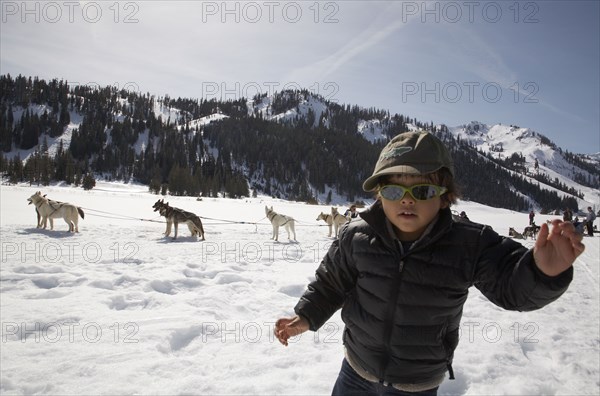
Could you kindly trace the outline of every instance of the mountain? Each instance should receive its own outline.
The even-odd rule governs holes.
[[[229,101],[162,97],[114,89],[80,86],[71,87],[64,81],[5,75],[0,77],[0,149],[0,170],[9,182],[27,181],[46,185],[54,180],[78,184],[86,174],[107,180],[137,181],[148,185],[151,191],[175,195],[240,197],[261,192],[275,197],[311,202],[344,202],[372,198],[361,190],[361,183],[371,172],[381,149],[389,139],[401,132],[417,129],[430,130],[446,142],[456,162],[457,180],[462,187],[464,198],[492,206],[524,211],[533,208],[547,212],[567,207],[577,209],[599,202],[600,156],[578,155],[561,149],[541,134],[526,128],[502,125],[486,125],[475,121],[455,128],[427,123],[385,110],[333,103],[306,90],[286,91]]]
[[[600,187],[599,176],[600,153],[594,155],[574,154],[563,150],[543,135],[528,128],[524,128],[514,125],[487,125],[473,120],[468,124],[447,129],[457,141],[469,146],[484,154],[492,161],[501,165],[505,168],[519,174],[525,179],[534,183],[539,182],[546,190],[566,192],[570,195],[577,198],[581,206],[591,203],[598,203],[600,196],[598,189]]]

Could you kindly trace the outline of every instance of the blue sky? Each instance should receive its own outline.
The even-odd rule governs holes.
[[[381,108],[425,121],[456,126],[475,120],[490,124],[511,124],[534,129],[569,151],[587,153],[600,152],[600,9],[598,1],[455,1],[395,1],[251,2],[221,1],[27,2],[2,0],[1,5],[0,72],[63,79],[73,83],[110,85],[174,97],[209,97],[230,98],[290,88],[307,88],[339,103]]]

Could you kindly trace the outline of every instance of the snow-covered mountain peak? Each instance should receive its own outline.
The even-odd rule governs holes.
[[[385,133],[387,127],[390,119],[378,120],[380,119],[373,119],[371,120],[359,120],[357,127],[357,131],[361,134],[363,138],[372,143],[379,141],[387,141],[388,137]]]
[[[463,129],[465,134],[470,135],[479,135],[486,134],[488,130],[489,129],[487,125],[477,121],[472,121],[468,124],[464,125]]]
[[[324,99],[307,91],[297,91],[287,90],[268,95],[258,96],[248,100],[247,103],[248,114],[260,115],[263,119],[273,121],[288,123],[295,123],[301,118],[307,120],[312,127],[318,126],[323,114],[327,111],[328,105]]]
[[[473,121],[468,124],[447,128],[456,138],[468,141],[479,149],[485,152],[503,152],[507,155],[517,152],[524,154],[527,152],[531,152],[544,145],[544,141],[541,136],[534,131],[528,128],[523,128],[513,125],[505,125],[501,124],[489,125],[477,121]]]

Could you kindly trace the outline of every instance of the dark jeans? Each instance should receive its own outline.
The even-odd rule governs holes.
[[[593,221],[590,221],[586,222],[586,225],[588,236],[593,236],[594,233],[593,228]]]
[[[409,392],[401,391],[395,388],[366,380],[353,370],[345,358],[340,371],[331,396],[417,396],[437,396],[438,387],[420,392]]]

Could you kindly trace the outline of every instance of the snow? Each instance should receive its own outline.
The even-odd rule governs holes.
[[[50,157],[54,157],[58,151],[61,141],[62,141],[64,151],[68,149],[71,141],[73,131],[79,127],[83,119],[83,116],[76,112],[70,110],[70,123],[64,128],[64,132],[59,136],[53,138],[46,134],[41,134],[38,139],[38,145],[26,150],[22,149],[15,149],[7,153],[1,153],[7,158],[12,159],[18,155],[24,163],[30,156],[35,154],[36,150],[40,150],[45,139],[48,146],[48,154]],[[52,109],[45,105],[32,105],[27,108],[18,107],[13,111],[14,123],[15,125],[20,119],[22,114],[27,110],[28,110],[33,114],[40,116],[46,111],[49,115]]]
[[[284,123],[294,123],[300,118],[306,118],[311,110],[314,115],[314,119],[312,127],[317,127],[323,115],[327,110],[328,106],[323,100],[310,94],[306,95],[299,93],[300,97],[298,106],[287,110],[283,113],[275,114],[272,113],[272,105],[275,99],[273,95],[263,97],[257,102],[253,99],[249,99],[246,104],[249,115],[255,114],[261,114],[264,119]],[[297,95],[294,92],[285,92],[282,94],[288,96]],[[329,126],[329,120],[325,118],[324,123],[325,128]]]
[[[189,116],[189,113],[183,111],[173,107],[166,107],[161,97],[157,101],[155,99],[153,112],[154,112],[156,118],[161,117],[164,124],[168,121],[172,125],[178,122],[183,115]]]
[[[215,113],[213,114],[190,121],[189,126],[191,129],[196,128],[200,128],[205,126],[213,122],[221,120],[230,117],[221,113]],[[180,129],[182,128],[181,126]]]
[[[358,133],[362,135],[364,139],[372,143],[375,143],[379,141],[386,141],[389,139],[385,133],[385,129],[381,121],[376,119],[366,121],[364,120],[359,120],[357,128]]]
[[[330,212],[330,207],[278,200],[267,197],[235,200],[217,198],[165,197],[165,201],[203,216],[207,241],[196,241],[182,225],[176,242],[162,235],[166,227],[151,207],[160,196],[152,195],[141,185],[99,182],[92,191],[63,186],[37,187],[24,186],[0,186],[1,259],[0,264],[0,317],[1,323],[0,392],[5,395],[44,394],[74,394],[329,395],[343,359],[342,335],[343,325],[338,312],[317,332],[304,334],[285,348],[272,337],[275,319],[293,314],[293,308],[332,241],[324,223],[315,220],[319,212]],[[574,280],[566,294],[542,310],[525,313],[502,311],[473,288],[464,309],[460,341],[453,364],[457,380],[446,380],[440,388],[439,395],[538,394],[568,395],[600,393],[599,279],[600,237],[585,238],[586,250],[576,261]],[[54,231],[35,229],[35,211],[25,200],[39,189],[53,199],[75,203],[85,210],[85,219],[79,222],[80,233],[70,235],[63,220],[55,220]],[[488,223],[505,236],[510,226],[520,230],[527,225],[528,215],[461,201],[454,209],[466,211],[472,221]],[[270,240],[271,229],[264,217],[264,205],[273,206],[277,212],[296,217],[298,243],[288,242],[283,229],[278,243]],[[536,214],[538,224],[553,217]],[[526,240],[521,242],[530,248],[534,241]]]
[[[590,205],[597,210],[600,203],[600,190],[573,183],[573,165],[568,163],[562,155],[550,146],[543,144],[538,134],[530,129],[498,124],[492,126],[473,121],[466,125],[448,128],[451,133],[462,140],[470,141],[477,149],[490,154],[497,158],[507,158],[516,153],[525,157],[528,169],[530,175],[534,173],[534,163],[537,158],[539,165],[539,172],[543,173],[551,180],[557,179],[560,183],[570,186],[583,193],[583,199],[577,198],[579,208],[585,208]],[[570,196],[550,186],[542,185],[544,189],[557,192],[559,195]],[[493,145],[497,147],[502,146],[502,152],[492,150]],[[588,175],[587,171],[577,170],[582,173]],[[529,180],[534,183],[538,183],[531,178]]]

